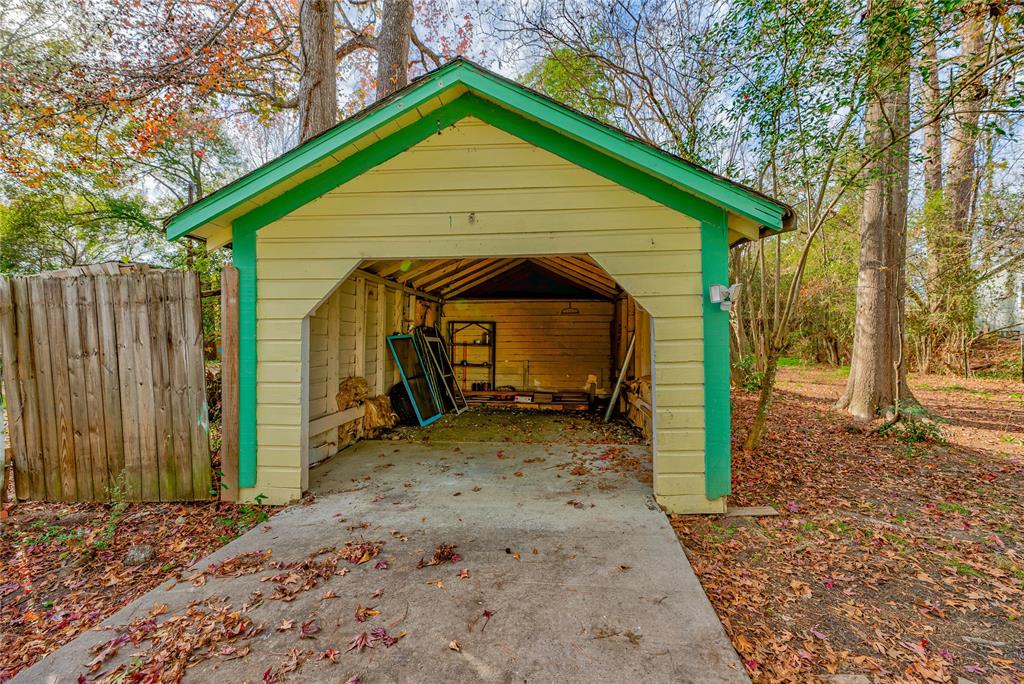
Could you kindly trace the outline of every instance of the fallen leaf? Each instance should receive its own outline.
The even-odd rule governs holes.
[[[457,652],[461,652],[461,644],[456,640],[454,639],[449,642],[448,647],[449,649]]]
[[[379,615],[381,611],[361,606],[356,607],[355,616],[356,621],[362,623],[372,617]]]
[[[346,652],[354,650],[361,652],[368,647],[371,647],[369,634],[366,631],[357,635],[352,639]]]

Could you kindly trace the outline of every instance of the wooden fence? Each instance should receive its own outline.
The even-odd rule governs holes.
[[[120,497],[130,500],[161,501],[209,499],[211,481],[199,282],[195,273],[108,265],[88,269],[0,280],[0,355],[14,465],[16,495],[19,499],[77,501],[94,501]]]

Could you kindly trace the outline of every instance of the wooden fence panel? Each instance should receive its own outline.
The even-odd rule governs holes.
[[[188,379],[190,407],[192,458],[192,494],[195,499],[209,498],[211,494],[211,469],[209,451],[209,413],[205,387],[205,368],[203,346],[203,333],[200,286],[198,276],[194,273],[185,273],[182,289],[183,293],[183,310],[186,342],[185,349],[186,375]]]
[[[135,319],[131,294],[131,282],[129,276],[113,278],[112,283],[116,292],[115,302],[117,351],[124,445],[124,464],[121,476],[125,497],[131,500],[142,500],[141,471],[141,454],[142,446],[139,413],[139,384],[136,379],[135,344]]]
[[[107,496],[115,492],[111,490],[124,486],[118,480],[124,468],[124,442],[122,418],[116,327],[116,317],[114,309],[114,292],[111,286],[111,275],[101,274],[95,278],[96,335],[97,339],[102,401],[100,410],[104,420],[103,424],[104,446],[106,457],[107,477]]]
[[[15,466],[16,492],[19,499],[82,501],[122,497],[132,500],[172,501],[209,499],[211,478],[199,282],[195,273],[104,266],[0,281],[0,379],[4,386]]]
[[[103,410],[103,391],[94,279],[83,275],[75,280],[75,304],[78,308],[80,328],[82,363],[85,385],[87,429],[87,440],[91,457],[90,468],[92,499],[98,501],[107,499],[109,487],[109,469],[107,463],[107,444],[105,436],[105,420]]]
[[[32,352],[29,293],[28,284],[23,278],[11,281],[14,303],[15,347],[14,356],[8,357],[16,360],[16,379],[21,391],[22,408],[25,442],[25,452],[21,455],[15,454],[15,468],[20,458],[28,458],[28,491],[29,497],[38,500],[45,500],[47,496],[45,479],[40,458],[29,458],[27,454],[39,454],[42,450],[42,439],[35,365]]]

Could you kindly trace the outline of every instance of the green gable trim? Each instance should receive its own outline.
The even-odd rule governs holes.
[[[172,239],[190,233],[246,202],[259,200],[259,195],[307,168],[328,158],[331,154],[460,84],[482,98],[586,145],[668,185],[675,193],[693,195],[750,219],[770,229],[781,229],[788,210],[784,206],[641,142],[473,64],[457,60],[425,76],[391,98],[340,124],[183,210],[167,222],[167,236]],[[433,118],[436,112],[430,112],[426,118]]]
[[[511,109],[522,115],[595,148],[606,154],[657,178],[682,188],[673,188],[678,192],[688,192],[775,230],[782,229],[786,208],[677,158],[649,146],[623,133],[580,114],[515,83],[477,69],[470,69],[462,78],[469,89],[507,109]]]
[[[720,209],[717,216],[701,222],[702,307],[705,427],[705,482],[706,498],[714,500],[731,493],[731,428],[729,314],[710,301],[710,286],[716,284],[728,285],[728,237],[727,216]]]
[[[446,78],[462,64],[453,62],[433,72],[414,88],[369,110],[365,115],[351,118],[328,130],[183,210],[168,221],[166,228],[168,239],[175,239],[189,233],[307,168],[322,161],[339,149],[390,123],[399,117],[435,98],[459,83],[457,79]]]

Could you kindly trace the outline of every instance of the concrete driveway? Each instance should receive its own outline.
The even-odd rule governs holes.
[[[303,561],[318,549],[362,541],[383,542],[377,557],[360,565],[340,561],[338,569],[301,590],[305,570],[266,568],[236,577],[209,575],[201,587],[187,582],[157,589],[109,619],[105,625],[121,625],[168,606],[157,622],[183,613],[191,601],[248,610],[243,614],[266,628],[254,636],[213,647],[217,654],[189,669],[185,681],[345,681],[357,675],[367,682],[749,682],[666,519],[654,504],[644,477],[645,446],[364,441],[312,472],[313,504],[292,506],[196,565],[201,569],[251,551],[272,549],[271,561]],[[116,631],[91,631],[19,675],[15,682],[73,682],[93,658],[89,648],[115,637]],[[382,627],[399,642],[346,652],[355,635]],[[291,601],[273,599],[275,581],[260,581],[273,574],[294,575]],[[102,666],[98,676],[151,646],[145,642],[137,646],[127,643]],[[459,559],[417,569],[420,558],[428,562],[441,544],[454,545]],[[355,613],[360,606],[381,612],[359,623]],[[301,624],[311,621],[307,636],[302,639]]]

